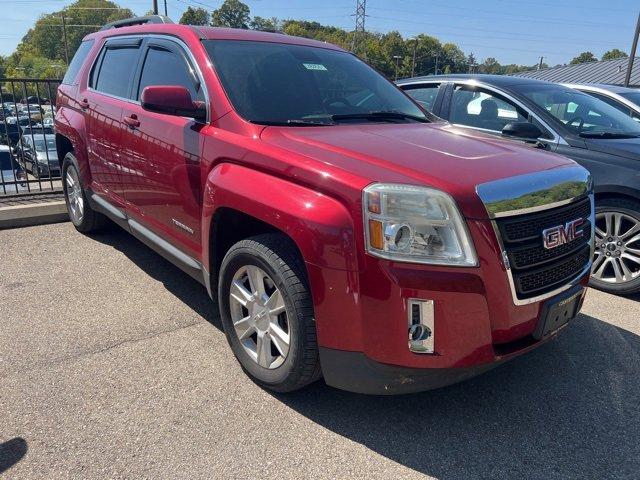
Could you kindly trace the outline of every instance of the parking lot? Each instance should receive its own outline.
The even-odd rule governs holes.
[[[480,377],[445,389],[402,397],[366,397],[332,389],[320,382],[296,394],[276,395],[259,388],[244,375],[229,350],[215,308],[204,288],[128,235],[116,229],[90,238],[76,233],[70,223],[1,231],[0,323],[0,473],[8,478],[389,478],[637,478],[640,467],[640,298],[619,298],[591,290],[581,316],[556,339],[537,350]]]

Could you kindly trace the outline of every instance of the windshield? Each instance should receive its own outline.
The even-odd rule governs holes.
[[[619,96],[620,95],[628,100],[629,100],[637,105],[640,105],[640,92],[638,92],[632,91],[634,92],[629,92],[619,93]]]
[[[553,85],[526,85],[519,88],[519,92],[547,111],[558,120],[563,123],[568,130],[583,137],[600,137],[605,138],[615,136],[640,136],[640,125],[628,116],[603,101],[591,96],[570,88],[551,84]]]
[[[216,71],[233,106],[242,117],[254,123],[296,125],[333,124],[340,121],[356,122],[377,121],[395,122],[416,120],[425,122],[428,118],[425,113],[390,82],[355,56],[345,52],[307,46],[260,42],[227,40],[203,41],[214,64]],[[380,112],[392,112],[397,115],[380,116]],[[367,117],[371,112],[378,115]]]
[[[35,142],[35,148],[37,152],[43,152],[46,150],[53,151],[51,150],[56,150],[56,146],[55,141],[52,137],[51,139],[45,139],[47,140],[40,139],[36,139]]]

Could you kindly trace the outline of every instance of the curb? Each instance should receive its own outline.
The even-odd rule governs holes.
[[[55,201],[0,207],[0,229],[21,227],[68,221],[68,217],[66,205],[64,200],[57,200]]]

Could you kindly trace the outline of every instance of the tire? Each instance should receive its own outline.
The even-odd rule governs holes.
[[[75,228],[82,233],[88,233],[100,230],[107,224],[107,218],[102,214],[93,210],[90,205],[86,194],[81,184],[80,179],[78,163],[75,157],[72,153],[67,153],[63,160],[62,171],[62,181],[65,200],[69,217]]]
[[[305,274],[304,265],[293,242],[281,234],[264,234],[241,241],[232,246],[223,259],[218,282],[218,295],[222,324],[231,349],[245,372],[259,385],[277,392],[290,392],[301,388],[317,380],[321,376],[312,299]],[[247,290],[253,290],[253,285],[262,284],[262,295],[256,295],[264,301],[247,301]],[[288,343],[286,355],[281,354],[285,343],[283,333],[287,333]],[[268,341],[271,349],[261,357],[259,353]],[[264,302],[267,298],[277,298],[276,289],[281,293],[280,301]],[[237,283],[246,287],[243,294],[237,288]],[[241,317],[248,321],[234,324],[234,320]],[[248,279],[249,275],[262,278],[258,281]],[[284,311],[276,315],[271,313],[283,308]],[[239,333],[246,325],[242,340]],[[239,298],[247,303],[243,307]],[[262,331],[263,339],[259,339]]]
[[[594,288],[613,294],[626,295],[635,293],[640,291],[640,202],[635,200],[622,198],[606,198],[596,202],[596,251],[590,284]],[[617,222],[611,221],[607,224],[607,215],[611,219],[622,219]],[[615,230],[614,224],[619,224],[618,231]],[[607,225],[612,225],[607,232]]]

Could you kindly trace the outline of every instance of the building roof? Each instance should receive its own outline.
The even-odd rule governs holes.
[[[625,58],[611,60],[585,63],[576,65],[569,65],[540,70],[534,70],[513,74],[517,77],[524,77],[560,83],[594,83],[614,85],[623,85],[625,78],[629,60]],[[636,57],[634,63],[630,81],[630,86],[635,87],[640,87],[640,58]]]

